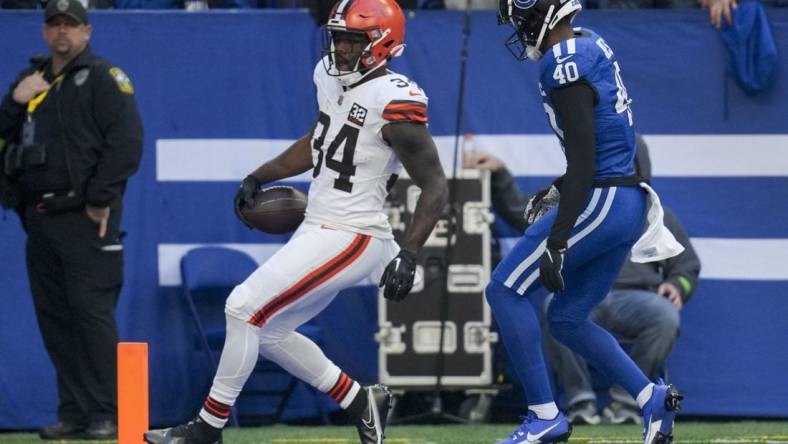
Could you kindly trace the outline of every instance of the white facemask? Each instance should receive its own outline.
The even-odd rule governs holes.
[[[543,56],[542,52],[537,48],[538,47],[528,45],[527,47],[526,45],[526,56],[531,60],[535,61],[539,61]]]
[[[363,73],[358,71],[347,72],[339,71],[336,67],[336,65],[332,65],[330,74],[334,75],[337,79],[343,86],[348,87],[352,86],[364,79],[368,75],[375,70],[386,63],[386,60],[383,60],[372,68],[366,69]]]

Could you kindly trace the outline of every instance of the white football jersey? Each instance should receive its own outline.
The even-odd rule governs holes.
[[[313,176],[309,191],[305,221],[382,238],[394,238],[386,215],[382,210],[385,199],[402,167],[395,153],[382,137],[382,129],[387,123],[404,121],[427,123],[427,97],[418,85],[402,75],[388,71],[386,75],[369,80],[356,87],[345,90],[336,78],[327,74],[322,61],[318,61],[314,71],[314,76],[320,113],[312,140]]]

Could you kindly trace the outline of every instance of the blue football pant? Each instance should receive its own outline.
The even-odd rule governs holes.
[[[628,354],[649,379],[653,380],[661,376],[668,357],[678,336],[680,321],[679,313],[669,300],[652,291],[633,289],[612,290],[599,305],[595,307],[590,316],[593,321],[616,337],[619,342],[625,340],[629,345]],[[568,407],[583,401],[596,400],[596,395],[592,386],[592,381],[585,361],[546,334],[545,343],[549,361],[565,394]],[[609,389],[610,398],[635,406],[635,400],[619,386],[615,385]]]
[[[643,232],[646,213],[646,194],[642,189],[634,187],[594,188],[568,240],[568,249],[565,255],[563,273],[565,290],[556,294],[547,312],[548,325],[553,336],[635,397],[650,381],[621,348],[611,335],[588,319],[590,312],[609,292],[631,247]],[[531,295],[543,289],[539,276],[539,265],[550,230],[557,215],[557,208],[549,212],[527,229],[523,236],[496,268],[487,289],[487,299],[497,320],[504,344],[524,389],[529,405],[548,403],[554,401],[544,360],[538,310],[531,302]]]

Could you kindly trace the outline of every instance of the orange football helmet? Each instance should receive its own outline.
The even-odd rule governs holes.
[[[329,75],[338,77],[342,83],[349,86],[358,82],[368,73],[386,63],[390,58],[400,56],[404,50],[405,19],[402,10],[394,0],[340,0],[332,9],[325,27],[325,51],[328,57],[324,57],[324,65]],[[353,62],[354,68],[350,70],[340,70],[337,63],[336,37],[343,33],[360,34],[364,36],[366,44],[357,60]]]

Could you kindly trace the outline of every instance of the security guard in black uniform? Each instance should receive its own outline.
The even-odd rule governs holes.
[[[31,66],[20,75],[0,105],[0,156],[2,167],[0,190],[3,205],[17,210],[27,235],[27,266],[36,313],[44,343],[56,370],[59,393],[58,424],[40,429],[42,439],[66,439],[70,438],[111,439],[117,435],[116,368],[117,329],[114,314],[123,275],[123,257],[120,226],[123,195],[127,179],[137,170],[141,156],[143,135],[132,84],[122,70],[93,55],[88,45],[91,30],[85,9],[78,0],[50,0],[47,4],[43,34],[51,56],[31,59]]]

